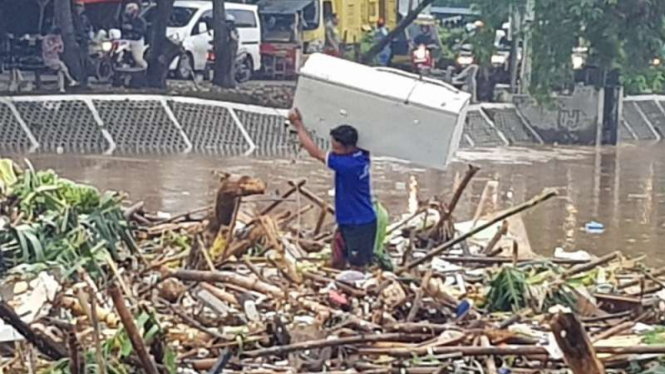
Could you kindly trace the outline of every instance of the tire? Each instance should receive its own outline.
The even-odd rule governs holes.
[[[98,82],[102,83],[106,83],[110,80],[114,73],[113,68],[112,61],[106,58],[102,58],[97,62],[96,67],[95,76]]]
[[[177,78],[186,80],[191,79],[194,72],[194,61],[193,56],[189,53],[185,53],[181,55],[180,54],[179,58],[175,73]]]
[[[236,70],[235,78],[237,83],[244,83],[250,80],[252,76],[253,70],[253,64],[251,58],[249,56],[242,60],[240,71]]]

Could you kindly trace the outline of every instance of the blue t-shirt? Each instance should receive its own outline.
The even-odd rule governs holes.
[[[335,172],[335,206],[337,223],[340,225],[361,225],[370,223],[376,220],[376,214],[374,210],[371,198],[370,177],[370,157],[369,152],[363,150],[359,150],[353,154],[343,155],[328,153],[327,160],[327,166]]]

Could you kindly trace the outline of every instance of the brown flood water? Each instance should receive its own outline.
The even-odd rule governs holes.
[[[493,197],[499,210],[518,204],[548,187],[557,188],[560,196],[523,215],[533,251],[550,256],[557,245],[569,250],[583,249],[598,255],[618,250],[631,255],[644,254],[652,266],[665,264],[661,240],[665,239],[665,146],[641,144],[602,148],[562,148],[540,147],[476,150],[459,152],[458,159],[444,172],[420,168],[413,165],[382,159],[374,159],[373,182],[375,192],[394,217],[407,212],[410,179],[417,180],[420,200],[434,195],[449,194],[457,173],[461,177],[469,161],[483,168],[465,193],[456,213],[457,221],[472,219],[482,192],[488,181],[495,181],[497,192]],[[285,188],[285,181],[307,177],[310,189],[330,199],[331,175],[324,167],[301,156],[297,159],[231,158],[196,155],[178,156],[111,156],[45,155],[29,155],[36,168],[52,168],[63,176],[77,181],[88,182],[100,188],[127,192],[133,201],[145,200],[147,209],[178,213],[204,206],[212,202],[217,182],[214,171],[223,171],[256,176],[268,181],[270,195]],[[606,230],[601,234],[588,234],[583,228],[591,219],[603,223]]]

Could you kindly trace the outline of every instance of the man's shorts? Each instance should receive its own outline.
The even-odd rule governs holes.
[[[345,258],[351,266],[360,267],[367,266],[372,263],[378,222],[374,221],[370,223],[362,225],[340,225],[339,230],[344,240],[344,247],[343,254]]]

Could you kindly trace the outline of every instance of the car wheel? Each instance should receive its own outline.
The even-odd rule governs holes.
[[[185,53],[178,57],[179,59],[176,70],[176,77],[180,79],[191,79],[193,75],[194,71],[194,61],[192,55],[189,53]]]

